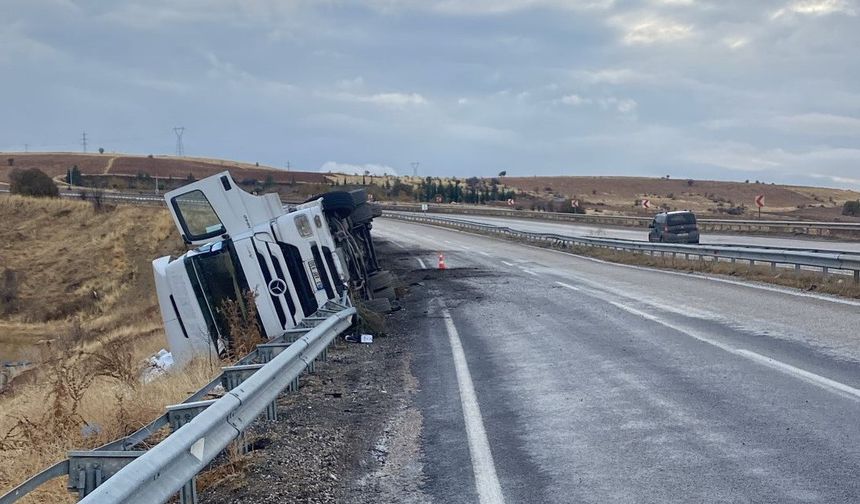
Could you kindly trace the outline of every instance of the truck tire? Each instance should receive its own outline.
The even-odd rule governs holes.
[[[356,189],[348,192],[352,195],[354,204],[356,207],[362,204],[367,202],[367,193],[365,189]]]
[[[375,299],[386,298],[390,300],[396,299],[396,294],[394,288],[391,286],[389,286],[372,293],[372,298]]]
[[[362,224],[371,221],[374,217],[372,208],[370,204],[366,203],[363,203],[356,206],[350,217],[354,225],[355,224]]]
[[[334,215],[339,218],[347,218],[355,209],[355,205],[353,197],[350,193],[342,191],[323,193],[321,196],[323,200],[323,212],[330,215]]]
[[[392,311],[392,307],[389,298],[378,298],[370,300],[363,302],[363,306],[367,309],[371,311],[379,313],[386,314]]]
[[[386,271],[380,271],[373,274],[369,275],[368,281],[372,291],[376,291],[394,285],[395,281],[394,277],[390,272]]]

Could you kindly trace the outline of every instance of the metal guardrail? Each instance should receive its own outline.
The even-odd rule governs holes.
[[[860,254],[835,251],[812,251],[800,249],[783,249],[727,245],[703,245],[654,243],[630,240],[588,237],[575,237],[552,234],[527,232],[500,226],[496,226],[462,220],[415,214],[384,211],[383,217],[434,225],[438,225],[510,238],[523,239],[530,242],[547,243],[566,248],[574,246],[587,246],[634,252],[666,255],[670,253],[673,258],[681,254],[687,259],[694,255],[702,261],[709,257],[713,260],[746,261],[752,266],[758,263],[769,263],[774,270],[778,265],[794,266],[796,270],[806,267],[821,269],[824,276],[831,270],[842,270],[852,272],[855,283],[860,283]]]
[[[122,202],[132,204],[156,204],[160,205],[164,203],[163,196],[152,194],[142,194],[120,193],[104,191],[99,193],[98,197],[104,201]],[[88,201],[94,198],[94,191],[98,191],[98,189],[80,188],[80,192],[59,191],[59,197],[73,199],[85,199]],[[10,193],[9,189],[0,189],[0,193]]]
[[[703,218],[696,220],[703,231],[730,232],[753,232],[799,234],[806,234],[816,236],[828,236],[838,233],[860,237],[860,223],[819,222],[807,221],[718,219]],[[494,207],[478,207],[459,205],[427,204],[429,213],[449,213],[467,215],[476,215],[557,221],[632,227],[646,227],[653,219],[648,217],[589,214],[578,214],[507,209]],[[383,210],[417,212],[422,211],[419,204],[393,204],[387,203],[382,205]]]
[[[0,504],[10,504],[54,478],[69,475],[68,488],[88,503],[165,502],[178,492],[183,504],[197,502],[195,476],[235,439],[242,438],[246,429],[264,412],[268,420],[276,420],[278,416],[276,399],[285,389],[298,390],[301,372],[314,370],[316,359],[326,359],[328,347],[336,336],[349,327],[356,312],[345,295],[341,303],[329,302],[295,328],[287,331],[280,337],[261,344],[234,365],[222,368],[221,374],[182,403],[166,407],[166,413],[131,435],[90,451],[74,451],[69,453],[69,458],[50,466],[0,497]],[[158,430],[169,425],[174,432],[146,452],[133,450]],[[217,400],[201,400],[220,384],[227,392]]]

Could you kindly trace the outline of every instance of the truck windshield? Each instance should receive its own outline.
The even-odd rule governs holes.
[[[172,205],[185,233],[187,240],[192,241],[218,236],[225,232],[224,226],[203,192],[199,190],[194,190],[172,198]]]
[[[228,240],[213,245],[208,253],[194,256],[186,260],[186,265],[198,302],[206,320],[210,335],[217,345],[220,339],[224,341],[229,340],[229,325],[227,321],[229,314],[225,313],[225,301],[230,300],[238,306],[240,316],[245,320],[249,315],[244,294],[248,289],[248,285],[237,258],[232,242]],[[218,345],[220,351],[222,345]]]

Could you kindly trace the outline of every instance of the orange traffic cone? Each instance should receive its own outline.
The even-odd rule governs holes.
[[[444,257],[443,253],[439,253],[438,265],[438,269],[442,270],[446,269],[446,266]]]

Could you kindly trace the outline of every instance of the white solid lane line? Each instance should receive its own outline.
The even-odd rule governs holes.
[[[627,312],[657,323],[707,344],[714,346],[729,353],[740,356],[790,375],[838,394],[855,400],[860,399],[860,390],[842,383],[777,360],[746,349],[733,347],[696,334],[684,328],[664,320],[657,316],[609,299],[601,298],[605,301]],[[565,283],[556,281],[556,284],[574,290],[581,291],[581,289]]]
[[[523,272],[534,276],[538,276],[539,275],[535,272],[531,270],[523,268],[521,268]]]
[[[477,251],[478,253],[488,257],[492,256],[491,255],[491,254],[481,251]]]
[[[581,289],[577,287],[563,282],[557,281],[555,283],[566,288],[576,291],[580,291]]]
[[[504,500],[486,433],[468,365],[459,335],[448,310],[443,307],[442,314],[445,322],[453,357],[460,395],[466,431],[475,480],[477,493],[481,504],[503,504]]]
[[[504,264],[510,267],[514,267],[515,265],[512,263],[505,261],[500,261]]]
[[[415,257],[418,262],[422,270],[423,269],[427,269],[426,265],[423,260],[419,257]]]

